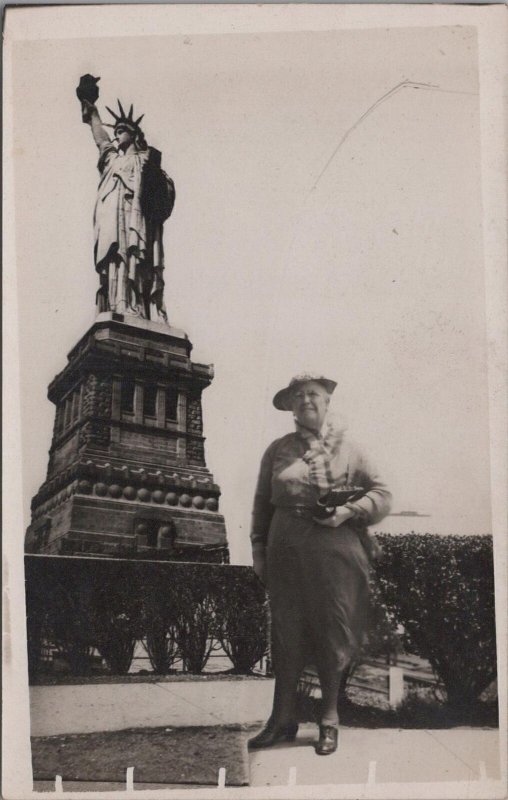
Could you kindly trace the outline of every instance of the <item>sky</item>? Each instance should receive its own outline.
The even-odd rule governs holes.
[[[82,124],[75,88],[82,73],[101,75],[99,111],[120,99],[144,117],[143,126],[148,143],[163,151],[163,168],[175,179],[177,197],[173,215],[165,225],[166,303],[171,324],[186,331],[194,345],[193,360],[215,365],[215,379],[203,396],[207,464],[222,489],[221,511],[225,514],[233,562],[249,563],[248,535],[252,498],[261,454],[272,440],[292,429],[291,414],[275,411],[270,399],[296,372],[319,371],[339,382],[332,405],[380,468],[394,491],[394,510],[412,509],[427,514],[426,528],[438,532],[484,533],[490,530],[490,500],[485,298],[483,262],[477,43],[473,27],[430,27],[279,33],[56,39],[14,44],[14,146],[16,273],[18,283],[24,525],[28,525],[30,501],[45,477],[55,409],[46,398],[47,383],[65,366],[67,353],[93,323],[96,280],[93,262],[92,214],[97,184],[97,152],[88,126]]]

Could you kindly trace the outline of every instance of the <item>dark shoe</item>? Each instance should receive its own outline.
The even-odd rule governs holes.
[[[258,749],[272,746],[278,742],[284,740],[290,742],[295,740],[298,729],[298,723],[292,722],[282,726],[274,725],[270,719],[264,729],[254,737],[248,741],[248,749]]]
[[[327,755],[336,751],[338,744],[338,728],[333,726],[325,725],[319,725],[319,740],[315,749],[317,754],[322,755]]]

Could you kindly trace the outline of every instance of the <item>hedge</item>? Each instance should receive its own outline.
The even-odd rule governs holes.
[[[29,555],[25,557],[26,571],[29,665],[32,677],[42,670],[41,656],[46,642],[57,648],[75,676],[89,672],[93,650],[97,648],[112,674],[126,674],[130,667],[136,642],[143,639],[154,671],[165,675],[179,658],[187,672],[202,672],[212,650],[220,646],[232,661],[234,671],[248,674],[267,652],[266,594],[250,567],[225,565]],[[403,645],[406,651],[427,658],[447,693],[450,704],[473,703],[496,676],[496,659],[492,541],[491,536],[380,535],[384,553],[373,574],[373,603],[367,647],[368,655],[394,652]],[[397,626],[404,626],[401,638],[397,633]]]
[[[97,648],[112,674],[126,674],[129,670],[137,640],[143,640],[154,672],[166,674],[176,659],[182,659],[185,672],[198,673],[202,671],[213,648],[222,645],[237,672],[249,673],[267,651],[265,592],[250,567],[228,565],[139,561],[93,558],[27,555],[25,559],[29,668],[32,678],[42,671],[44,647],[55,647],[66,661],[72,674],[85,675],[90,672],[92,651]]]
[[[491,536],[445,536],[413,533],[401,536],[386,534],[378,535],[384,554],[376,569],[376,578],[380,595],[390,620],[403,626],[404,632],[402,639],[406,651],[426,658],[446,689],[448,701],[452,706],[474,702],[497,676],[493,545]]]

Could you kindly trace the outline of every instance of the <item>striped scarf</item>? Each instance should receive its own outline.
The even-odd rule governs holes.
[[[309,465],[309,481],[318,491],[320,497],[324,496],[334,487],[335,483],[330,464],[330,460],[334,452],[343,439],[344,429],[340,429],[329,422],[325,424],[320,432],[316,433],[306,428],[295,420],[296,430],[299,436],[307,442],[308,448],[301,458]]]

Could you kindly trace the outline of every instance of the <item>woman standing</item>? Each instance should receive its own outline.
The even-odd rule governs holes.
[[[272,713],[264,729],[248,743],[251,749],[270,746],[283,739],[294,741],[298,727],[295,717],[296,690],[301,673],[307,662],[316,664],[322,694],[322,712],[316,753],[325,755],[336,751],[338,739],[337,702],[342,672],[360,645],[367,615],[369,591],[369,560],[365,541],[366,526],[380,521],[390,510],[391,495],[372,466],[346,437],[343,428],[337,427],[327,418],[330,397],[336,387],[335,382],[320,375],[306,374],[294,377],[289,385],[274,395],[273,404],[277,409],[293,411],[297,430],[273,442],[263,456],[255,497],[251,535],[255,572],[268,587],[272,621],[272,656],[275,675],[275,688]],[[361,488],[350,502],[336,507],[327,518],[319,518],[317,502],[331,491],[345,485]]]

